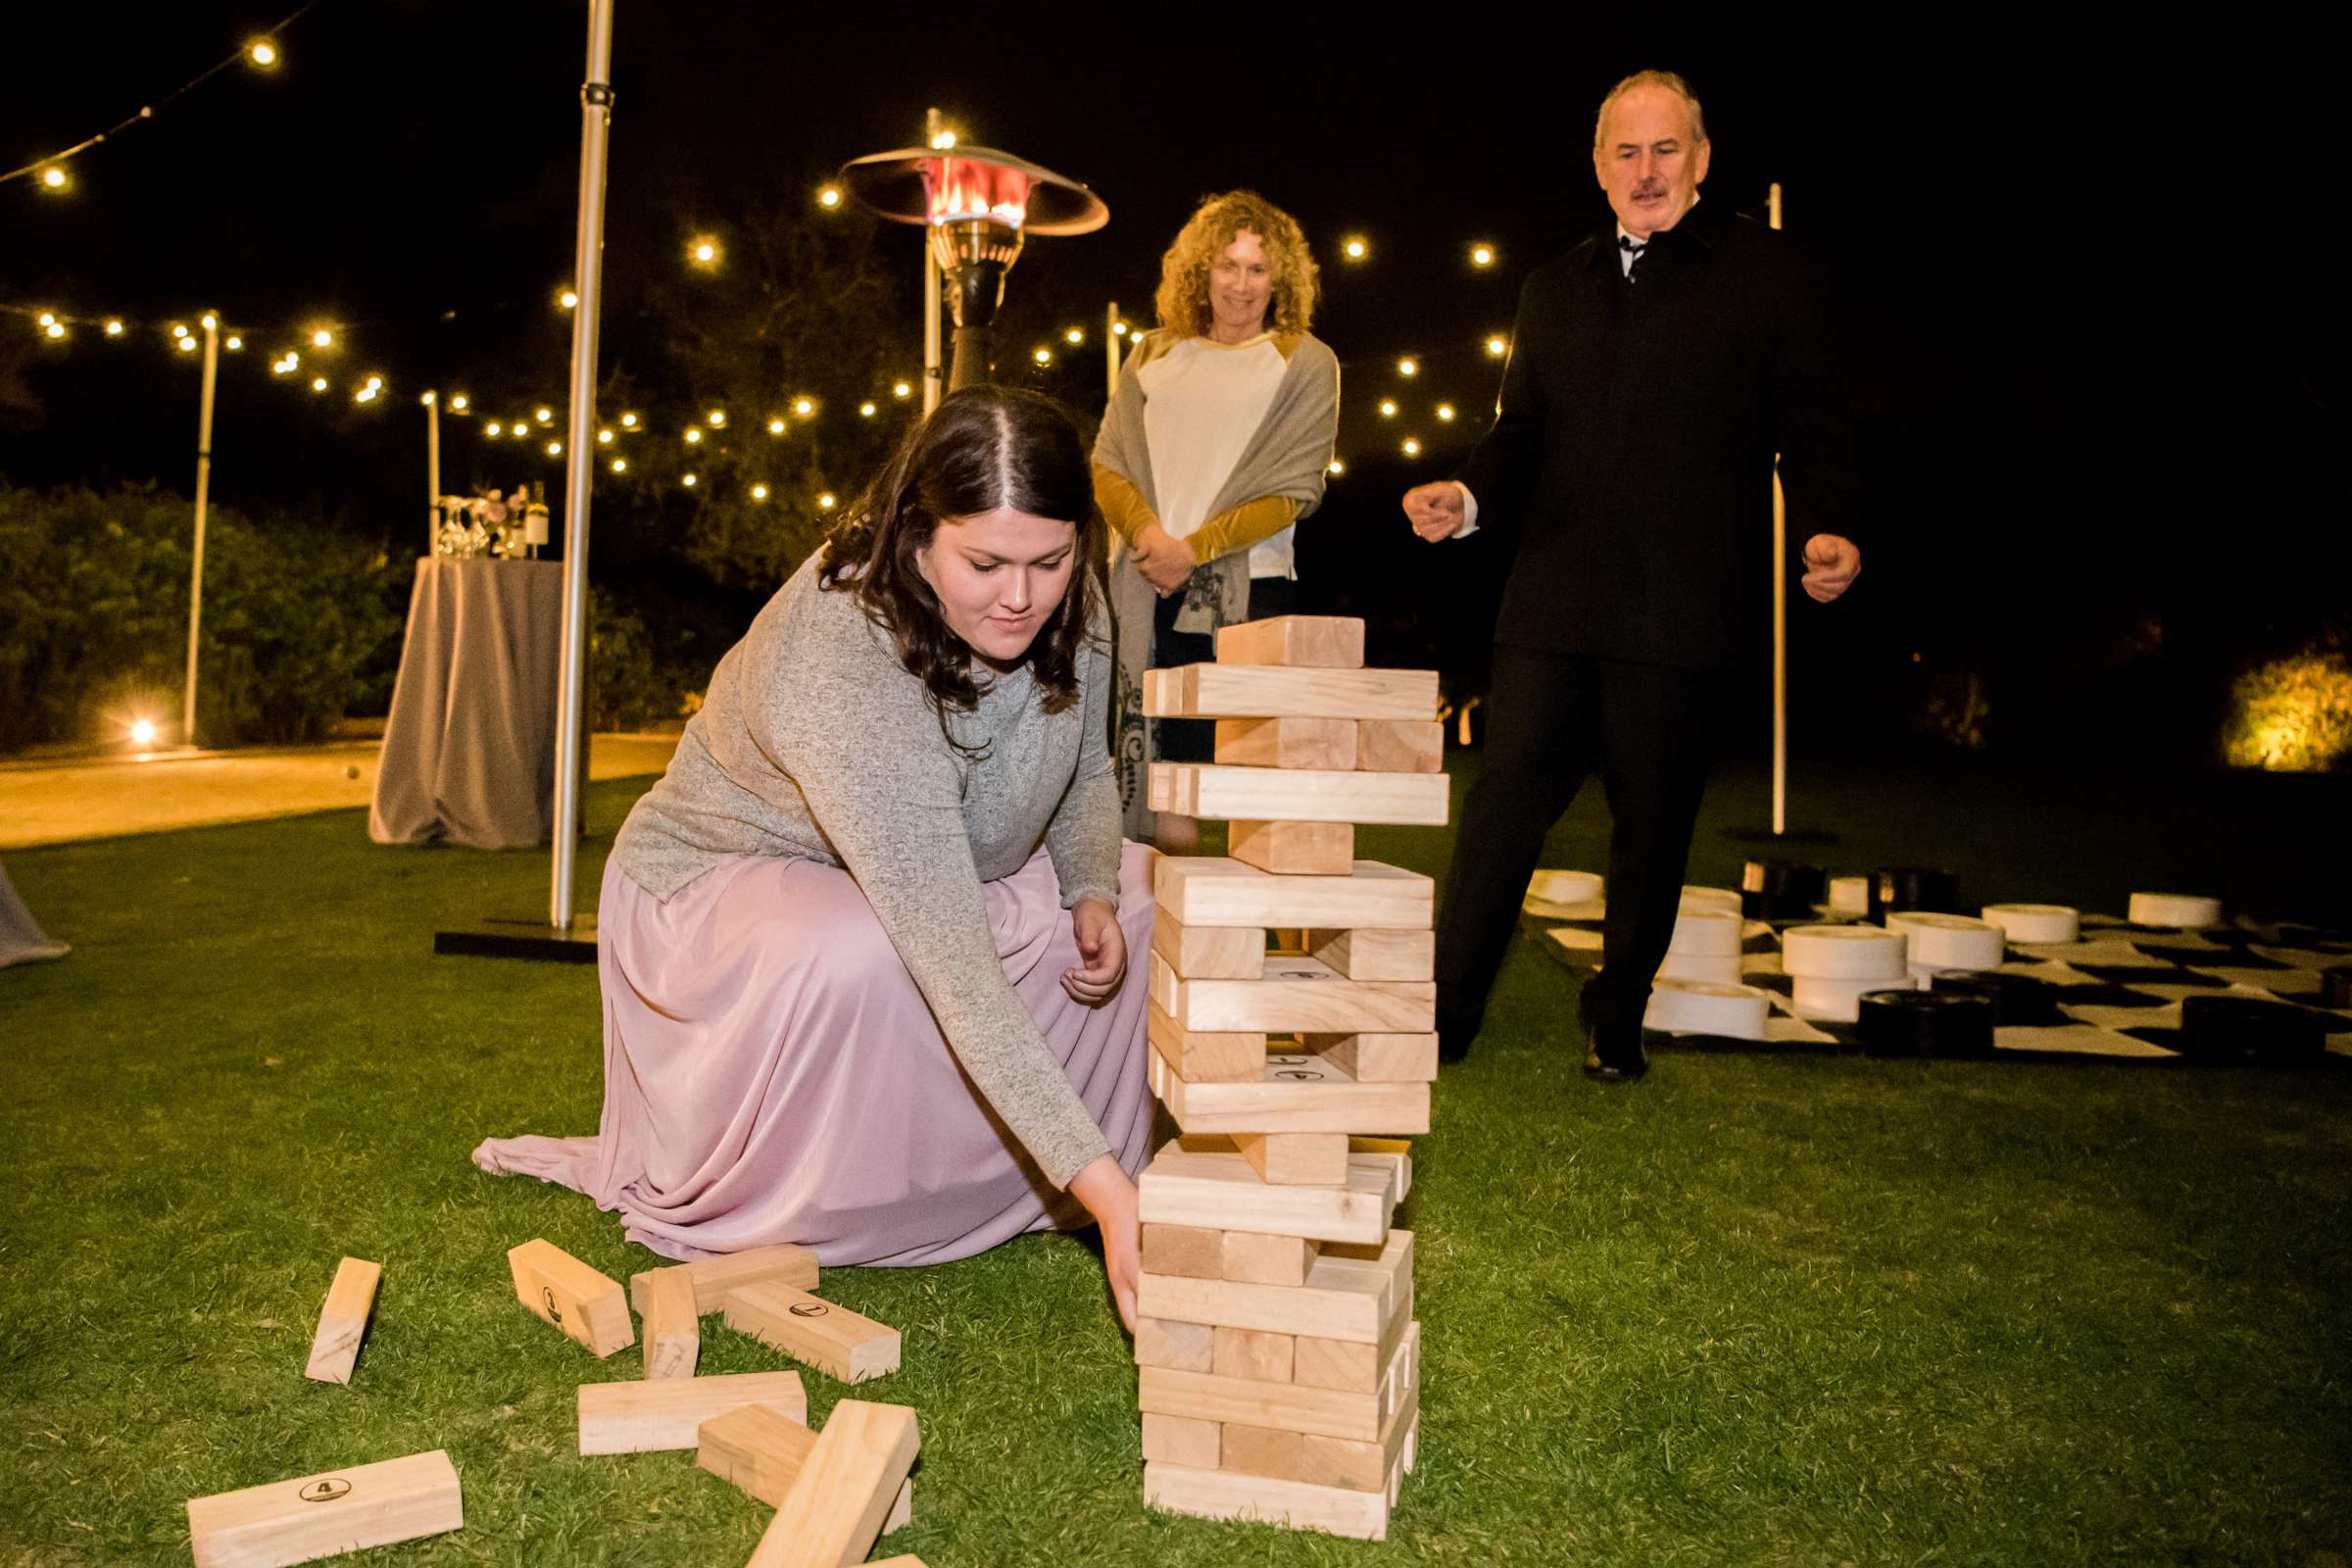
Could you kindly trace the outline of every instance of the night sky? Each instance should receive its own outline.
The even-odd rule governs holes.
[[[1499,372],[1479,342],[1505,329],[1523,271],[1607,220],[1588,157],[1592,110],[1610,81],[1643,66],[1681,70],[1703,99],[1716,154],[1704,197],[1761,215],[1767,182],[1784,182],[1788,228],[1835,272],[1870,491],[1864,579],[1835,617],[1796,613],[1813,667],[1852,661],[1889,681],[2006,662],[2009,689],[2098,677],[2118,641],[2290,638],[2345,600],[2344,301],[2325,224],[2335,176],[2321,42],[2240,8],[2208,35],[2126,24],[2063,33],[2040,12],[1793,13],[1647,24],[1564,7],[1532,31],[1514,7],[1320,11],[1155,10],[1144,23],[1028,9],[921,12],[624,1],[618,10],[608,262],[608,364],[630,353],[633,293],[682,266],[687,235],[812,191],[848,158],[916,141],[929,104],[965,134],[1089,182],[1113,214],[1098,235],[1033,241],[1011,277],[1012,304],[1147,310],[1161,249],[1200,195],[1248,184],[1294,212],[1319,250],[1328,296],[1316,327],[1344,361],[1343,477],[1301,535],[1311,602],[1386,616],[1453,667],[1474,664],[1494,564],[1416,554],[1395,501],[1408,482],[1446,474],[1480,427]],[[253,351],[224,362],[214,491],[224,503],[303,505],[407,548],[422,490],[421,388],[524,370],[561,405],[569,324],[551,299],[570,274],[585,7],[419,0],[325,0],[283,34],[286,64],[268,77],[234,67],[74,165],[69,194],[0,186],[0,303],[162,323],[216,306],[236,323],[346,322],[341,373],[379,369],[393,384],[380,409],[307,398]],[[63,346],[0,318],[0,474],[19,484],[127,477],[191,484],[195,371],[156,336],[113,346],[85,327]],[[150,103],[278,19],[279,7],[62,7],[13,26],[0,99],[0,160],[13,168]],[[1102,398],[1099,338],[1041,382],[1091,411]],[[919,367],[917,235],[885,233],[904,263],[904,365]],[[631,527],[630,496],[599,488],[598,535]],[[1371,263],[1349,268],[1336,246],[1350,231],[1371,240]],[[1408,427],[1429,449],[1417,464],[1396,454]],[[1481,273],[1465,258],[1479,239],[1501,258]],[[1425,413],[1443,399],[1464,411],[1449,428]],[[445,427],[458,472],[472,434]],[[1390,394],[1408,405],[1395,423],[1372,412]],[[1409,352],[1426,368],[1404,384],[1393,365]]]

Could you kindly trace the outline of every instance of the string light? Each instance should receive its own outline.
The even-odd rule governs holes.
[[[189,334],[188,328],[182,323],[173,323],[170,329],[173,339],[186,339]]]
[[[462,415],[467,413],[469,409],[469,398],[465,394],[460,393],[452,397],[449,407],[453,413]]]
[[[1435,410],[1436,416],[1441,421],[1451,422],[1455,417],[1456,411],[1451,404],[1439,404]]]
[[[46,336],[52,340],[58,340],[64,338],[67,334],[67,330],[63,324],[53,319],[46,324],[44,330]]]
[[[315,393],[323,393],[328,390],[328,383],[325,377],[315,377],[311,383],[311,390]]]
[[[720,249],[715,240],[707,236],[700,236],[690,242],[689,257],[695,264],[707,268],[715,267],[720,257]]]
[[[876,415],[879,407],[873,402],[867,401],[860,404],[858,410],[861,416],[870,418]]]
[[[1491,266],[1496,258],[1493,245],[1482,242],[1474,245],[1470,252],[1470,259],[1473,266],[1482,269]]]
[[[1408,357],[1399,360],[1396,366],[1397,373],[1401,376],[1409,378],[1417,375],[1419,368],[1416,360]]]
[[[70,179],[62,168],[52,166],[42,170],[39,176],[40,182],[46,189],[53,191],[61,191],[66,188]]]
[[[726,422],[726,416],[723,410],[715,409],[710,411],[706,416],[709,424],[714,428],[723,427]]]
[[[700,444],[703,438],[703,430],[698,427],[689,427],[684,433],[684,439],[688,445]]]
[[[1343,254],[1348,261],[1360,262],[1368,257],[1368,242],[1360,236],[1349,236],[1345,239],[1343,245]]]
[[[220,323],[217,314],[208,312],[200,319],[200,324],[208,330],[217,330]]]
[[[313,331],[310,338],[315,348],[325,349],[331,347],[333,342],[333,333],[328,329],[321,327]]]
[[[429,390],[421,394],[419,401],[421,405],[429,408],[434,406],[438,403],[437,394],[433,391]]]
[[[553,413],[552,408],[545,406],[541,406],[536,409],[533,416],[540,423],[552,423]]]
[[[1344,474],[1346,470],[1346,466],[1343,460],[1335,458],[1327,466],[1327,472],[1335,476]]]
[[[632,412],[624,412],[620,416],[619,423],[623,428],[634,429],[638,423],[638,416]]]
[[[842,200],[842,194],[839,188],[829,184],[819,189],[817,196],[818,205],[827,210],[838,209]]]
[[[806,395],[796,399],[792,407],[795,414],[804,416],[808,416],[813,414],[815,409],[814,401]]]
[[[196,340],[191,336],[183,336],[177,340],[177,348],[184,352],[193,352],[196,347]],[[64,329],[60,326],[51,328],[53,335],[62,335]]]
[[[550,458],[562,456],[563,446],[561,441],[551,440],[546,445],[545,451]]]
[[[1499,334],[1488,336],[1485,345],[1486,352],[1490,357],[1500,358],[1506,355],[1509,347],[1507,338]]]
[[[37,316],[37,323],[44,329],[56,323],[57,318],[54,313],[44,311]]]
[[[598,431],[596,438],[599,444],[610,445],[614,439],[614,431],[610,428],[603,428]]]
[[[1034,349],[1032,357],[1034,362],[1041,367],[1051,365],[1053,358],[1053,352],[1050,348],[1041,345]]]
[[[111,338],[119,338],[122,336],[124,331],[124,324],[119,319],[109,319],[105,324],[105,334]]]
[[[1395,417],[1398,411],[1398,405],[1393,400],[1384,399],[1378,406],[1378,412],[1384,417]]]
[[[699,482],[697,473],[689,471],[682,476],[682,484],[688,488],[694,488]]]
[[[244,346],[242,337],[238,335],[231,335],[224,341],[224,346],[229,352],[240,352]]]
[[[616,474],[625,472],[628,466],[626,458],[614,458],[611,464],[611,470]]]
[[[492,438],[500,437],[503,432],[503,424],[498,421],[491,421],[486,425],[485,430],[486,435]]]
[[[379,388],[369,385],[362,388],[355,396],[354,401],[361,404],[372,402],[377,396]]]
[[[769,496],[769,487],[763,483],[757,483],[752,488],[751,493],[753,500],[764,502]]]
[[[1113,322],[1112,332],[1116,336],[1124,338],[1129,334],[1129,326],[1124,320]]]
[[[269,38],[258,38],[251,42],[246,51],[246,57],[255,67],[265,70],[274,69],[281,59],[280,52],[274,41]]]
[[[773,436],[780,436],[784,434],[787,428],[785,420],[780,417],[771,417],[767,422],[766,429]]]
[[[576,308],[578,301],[578,296],[575,291],[569,288],[564,288],[558,294],[558,301],[562,309],[568,311]]]
[[[911,383],[902,380],[895,383],[892,390],[895,398],[903,400],[909,398],[912,391]]]
[[[827,511],[834,510],[838,503],[835,495],[829,491],[818,495],[817,504],[820,510]]]
[[[952,130],[942,130],[931,137],[931,145],[934,150],[950,150],[957,145],[956,133]]]
[[[1085,333],[1083,329],[1078,327],[1071,327],[1063,333],[1065,342],[1072,346],[1082,346],[1085,340]]]
[[[1403,455],[1409,458],[1416,457],[1420,454],[1421,444],[1417,439],[1408,437],[1400,444]]]

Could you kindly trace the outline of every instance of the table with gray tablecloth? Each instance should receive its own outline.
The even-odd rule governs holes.
[[[402,659],[386,729],[369,820],[369,837],[384,844],[453,843],[485,850],[543,844],[552,833],[555,743],[564,571],[558,563],[436,557],[419,559]]]
[[[11,884],[4,867],[0,865],[0,968],[19,963],[62,957],[70,949],[67,944],[55,942],[48,938]]]

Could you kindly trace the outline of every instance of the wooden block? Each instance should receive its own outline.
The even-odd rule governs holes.
[[[1224,1233],[1221,1256],[1221,1278],[1238,1282],[1296,1288],[1304,1284],[1307,1272],[1317,1255],[1320,1244],[1307,1238],[1234,1232]],[[1147,1255],[1145,1267],[1151,1266]]]
[[[1405,1303],[1411,1267],[1412,1232],[1393,1230],[1376,1263],[1362,1264],[1335,1256],[1327,1245],[1298,1288],[1142,1273],[1139,1288],[1139,1314],[1223,1328],[1241,1328],[1372,1345],[1382,1344]]]
[[[1354,669],[1363,666],[1364,621],[1357,617],[1281,615],[1221,627],[1216,634],[1215,653],[1218,663]]]
[[[1359,1083],[1430,1083],[1438,1076],[1438,1036],[1433,1032],[1421,1033],[1360,1033],[1352,1035],[1308,1035],[1304,1041],[1307,1051]]]
[[[733,1410],[701,1424],[696,1464],[771,1506],[780,1506],[799,1475],[817,1440],[814,1431],[768,1406],[753,1405]],[[881,1532],[886,1537],[911,1521],[913,1483],[905,1482]]]
[[[864,1560],[881,1533],[920,1446],[915,1412],[909,1407],[844,1398],[835,1405],[807,1459],[750,1561],[749,1568],[840,1568]],[[790,1289],[767,1284],[751,1288],[754,1293]]]
[[[1154,895],[1159,910],[1193,927],[1291,927],[1426,929],[1433,927],[1434,883],[1429,877],[1360,858],[1348,877],[1276,876],[1228,858],[1162,856],[1154,863]]]
[[[1354,860],[1354,828],[1348,823],[1235,820],[1229,824],[1228,849],[1229,857],[1274,874],[1348,875]]]
[[[1434,977],[1435,930],[1404,931],[1389,930],[1320,930],[1307,933],[1307,950],[1335,973],[1356,981],[1428,982]]]
[[[793,1419],[806,1422],[807,1400],[800,1374],[792,1370],[705,1377],[584,1384],[577,1389],[576,1401],[579,1452],[585,1455],[697,1447],[702,1423],[747,1404],[764,1404]]]
[[[1449,810],[1449,787],[1444,774],[1288,769],[1153,761],[1149,774],[1149,804],[1153,809],[1197,817],[1371,824],[1445,825]]]
[[[1301,1436],[1297,1469],[1289,1477],[1307,1483],[1366,1492],[1385,1491],[1389,1478],[1411,1465],[1404,1455],[1405,1444],[1417,1421],[1419,1387],[1419,1324],[1411,1325],[1406,1334],[1404,1389],[1387,1418],[1380,1441],[1369,1443],[1320,1436]]]
[[[695,1284],[697,1315],[722,1311],[727,1294],[741,1286],[774,1282],[811,1293],[818,1288],[819,1272],[816,1254],[807,1248],[781,1243],[674,1266],[674,1270],[648,1270],[630,1277],[631,1303],[641,1316],[648,1311],[652,1279],[661,1273],[681,1272]]]
[[[1197,980],[1178,977],[1154,954],[1151,984],[1152,998],[1172,1020],[1188,1031],[1345,1034],[1367,1032],[1424,1032],[1435,1028],[1435,985],[1431,982],[1360,982],[1342,978],[1315,957],[1269,955],[1260,980]]]
[[[1152,952],[1164,959],[1176,977],[1252,979],[1261,977],[1266,952],[1265,933],[1255,928],[1224,927],[1192,928],[1162,911],[1155,911]]]
[[[1187,1030],[1155,1003],[1147,1003],[1147,1035],[1155,1053],[1188,1082],[1254,1081],[1264,1075],[1268,1040],[1263,1032],[1211,1032]],[[1156,952],[1150,956],[1148,983],[1155,989],[1163,987],[1172,999],[1178,979]]]
[[[1145,1498],[1147,1505],[1159,1511],[1212,1519],[1269,1523],[1297,1531],[1319,1531],[1350,1539],[1385,1541],[1391,1501],[1385,1492],[1365,1493],[1232,1472],[1153,1462],[1145,1466]]]
[[[901,1364],[902,1342],[899,1331],[792,1287],[772,1282],[736,1289],[729,1294],[724,1311],[727,1324],[847,1383],[855,1384],[897,1371]]]
[[[1368,1394],[1378,1389],[1380,1377],[1413,1319],[1414,1292],[1409,1272],[1398,1281],[1389,1324],[1380,1341],[1372,1345],[1300,1335],[1295,1345],[1293,1381],[1309,1386]]]
[[[1226,719],[1216,720],[1213,760],[1217,764],[1325,770],[1355,770],[1358,765],[1358,720],[1295,717],[1291,718]]]
[[[699,1323],[696,1288],[686,1268],[652,1270],[644,1307],[645,1377],[649,1379],[678,1379],[694,1377],[699,1357]]]
[[[1221,1230],[1190,1226],[1148,1224],[1142,1226],[1141,1247],[1142,1267],[1154,1273],[1202,1278],[1224,1278],[1225,1236]]]
[[[1201,663],[1147,671],[1144,696],[1145,712],[1152,717],[1227,718],[1302,716],[1431,721],[1436,718],[1440,700],[1438,673],[1433,670],[1351,669],[1255,666],[1230,663]]]
[[[1290,1133],[1256,1134],[1233,1133],[1237,1150],[1267,1185],[1308,1185],[1329,1187],[1343,1185],[1348,1175],[1347,1138],[1344,1133]]]
[[[1222,1326],[1213,1328],[1212,1374],[1267,1382],[1287,1383],[1292,1380],[1295,1336]]]
[[[1235,1424],[1221,1426],[1221,1447],[1219,1467],[1228,1472],[1296,1479],[1302,1466],[1303,1433]]]
[[[518,1299],[530,1310],[603,1358],[636,1343],[627,1301],[618,1283],[543,1239],[535,1239],[509,1250],[510,1267]]]
[[[320,1314],[304,1376],[317,1381],[349,1384],[369,1321],[381,1275],[379,1263],[347,1256],[340,1260]]]
[[[1444,748],[1444,724],[1435,720],[1357,720],[1356,767],[1373,771],[1437,773],[1443,771]]]
[[[462,1529],[465,1521],[459,1478],[446,1450],[425,1452],[192,1499],[186,1503],[194,1561],[200,1568],[273,1568]]]
[[[1253,1082],[1191,1082],[1155,1045],[1147,1062],[1148,1082],[1182,1130],[1189,1134],[1230,1133],[1237,1137],[1298,1134],[1331,1135],[1341,1142],[1291,1146],[1284,1152],[1286,1169],[1298,1160],[1321,1161],[1322,1177],[1289,1178],[1339,1182],[1346,1178],[1334,1166],[1347,1158],[1344,1135],[1353,1128],[1384,1128],[1410,1134],[1430,1130],[1429,1082],[1356,1084],[1331,1056],[1304,1053],[1266,1054]],[[1264,1181],[1278,1180],[1264,1173],[1264,1155],[1245,1151]]]
[[[1409,1387],[1408,1344],[1401,1341],[1384,1373],[1380,1390],[1372,1394],[1347,1393],[1298,1385],[1146,1367],[1139,1369],[1139,1407],[1145,1411],[1235,1425],[1258,1426],[1364,1442],[1379,1442],[1389,1417],[1398,1407]]]
[[[1146,1223],[1185,1224],[1345,1242],[1379,1242],[1386,1238],[1400,1183],[1399,1156],[1351,1153],[1346,1187],[1275,1186],[1265,1183],[1226,1139],[1187,1139],[1163,1147],[1139,1181],[1139,1218]]]
[[[1221,1463],[1221,1426],[1217,1423],[1151,1413],[1142,1414],[1143,1454],[1147,1462],[1157,1461],[1213,1469]]]
[[[1213,1371],[1213,1328],[1207,1324],[1153,1318],[1139,1312],[1135,1341],[1135,1358],[1138,1366],[1157,1366],[1173,1370]]]

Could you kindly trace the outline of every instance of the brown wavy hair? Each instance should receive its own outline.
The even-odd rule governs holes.
[[[1319,270],[1299,225],[1290,215],[1252,191],[1237,190],[1207,199],[1190,218],[1162,259],[1162,276],[1154,302],[1159,326],[1183,336],[1206,336],[1213,321],[1207,294],[1209,273],[1220,253],[1244,230],[1257,235],[1269,261],[1271,288],[1267,311],[1267,329],[1278,334],[1307,333],[1319,296]]]
[[[931,693],[950,743],[966,752],[948,727],[948,710],[973,710],[983,689],[972,673],[973,651],[950,626],[916,561],[942,523],[1004,508],[1075,523],[1074,568],[1061,603],[1040,629],[1023,658],[1044,695],[1045,711],[1059,712],[1077,700],[1079,659],[1105,594],[1101,575],[1106,529],[1094,498],[1090,456],[1073,417],[1054,400],[1026,390],[982,384],[953,393],[900,441],[894,455],[821,546],[820,588],[852,593],[869,617],[892,635],[902,662]]]

